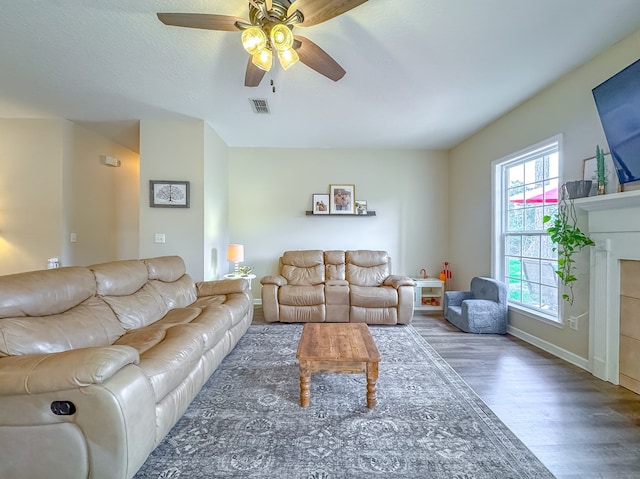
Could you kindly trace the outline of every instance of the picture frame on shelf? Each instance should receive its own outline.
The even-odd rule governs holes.
[[[355,214],[355,184],[331,184],[329,197],[330,207],[330,214]]]
[[[366,215],[368,214],[367,205],[367,201],[361,200],[356,200],[355,202],[355,206],[356,214],[361,215]]]
[[[150,198],[150,207],[177,208],[190,208],[190,181],[160,180],[150,180],[149,184]]]
[[[325,214],[329,214],[329,194],[313,194],[312,203],[312,210],[313,214],[317,214],[320,215]]]
[[[614,193],[618,192],[620,188],[620,185],[615,167],[610,153],[604,154],[605,164],[605,176],[606,180],[605,187],[605,194]],[[592,180],[592,188],[589,196],[593,196],[597,195],[598,183],[596,156],[583,160],[583,180]]]

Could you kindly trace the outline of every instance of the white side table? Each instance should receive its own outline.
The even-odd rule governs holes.
[[[414,310],[423,311],[442,311],[443,309],[444,282],[442,280],[434,278],[412,278],[416,283],[414,297]]]
[[[229,274],[225,274],[222,278],[229,279],[247,279],[249,283],[249,287],[251,288],[251,285],[252,279],[256,278],[256,274],[238,275],[233,274],[235,273],[231,273]]]

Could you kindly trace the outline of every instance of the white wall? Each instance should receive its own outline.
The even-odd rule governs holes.
[[[451,219],[448,232],[451,248],[451,256],[457,265],[458,278],[466,285],[474,275],[491,275],[491,259],[488,253],[491,249],[491,162],[557,134],[563,134],[563,181],[582,178],[582,159],[594,156],[596,144],[604,146],[606,142],[591,93],[591,89],[637,59],[639,54],[640,32],[636,33],[569,74],[450,151],[450,176],[448,200]],[[588,358],[588,326],[586,321],[581,321],[579,332],[567,328],[561,329],[512,313],[510,317],[511,326],[581,358]],[[564,314],[580,314],[588,309],[588,254],[581,255],[579,284],[574,308]]]
[[[445,152],[410,150],[257,149],[231,148],[230,152],[229,175],[229,242],[245,244],[245,265],[252,265],[257,278],[253,283],[254,297],[260,298],[259,277],[276,272],[278,257],[286,250],[311,249],[376,249],[388,251],[392,257],[394,273],[416,276],[421,268],[426,268],[430,275],[437,276],[448,253],[446,233],[447,157]],[[377,212],[376,217],[306,216],[305,211],[311,210],[312,193],[329,193],[329,184],[355,184],[356,200],[367,200],[369,209]]]
[[[229,181],[228,176],[228,148],[225,144],[211,127],[205,125],[204,176],[205,180],[204,195],[204,280],[218,279],[227,272],[226,254],[228,242]]]
[[[67,122],[60,120],[24,120],[0,119],[0,275],[45,268],[49,257],[62,257],[63,171],[63,135]]]
[[[138,211],[130,205],[133,198],[137,204],[137,154],[132,152],[69,121],[54,120],[5,119],[0,122],[0,275],[46,268],[48,257],[58,257],[63,266],[87,264],[137,256]],[[105,173],[106,167],[98,163],[100,153],[121,157],[124,166]],[[69,232],[77,232],[78,243],[70,244]]]
[[[68,265],[85,265],[122,259],[138,258],[139,212],[138,208],[139,182],[139,158],[137,154],[77,124],[71,124],[68,133],[68,147],[71,151],[68,172],[65,176],[65,220],[63,245],[65,252],[63,256],[69,259],[62,263]],[[103,158],[106,154],[120,160],[121,167],[105,166]],[[75,233],[77,238],[75,243],[70,242],[70,233]]]
[[[200,120],[165,121],[143,120],[140,124],[140,254],[142,258],[168,255],[180,255],[185,261],[188,273],[197,281],[203,280],[206,272],[208,277],[218,275],[215,256],[226,241],[225,215],[227,198],[225,187],[216,189],[226,178],[226,147],[211,128]],[[190,208],[167,208],[149,207],[149,180],[178,180],[190,182]],[[166,242],[162,244],[154,243],[155,233],[164,233]],[[205,177],[208,182],[205,189]]]

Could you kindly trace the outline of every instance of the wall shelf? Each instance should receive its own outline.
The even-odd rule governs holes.
[[[347,217],[359,217],[376,216],[376,212],[374,211],[369,211],[368,210],[366,214],[314,214],[313,211],[306,211],[306,215],[309,216],[328,217],[326,216],[334,217],[338,217],[342,216]]]

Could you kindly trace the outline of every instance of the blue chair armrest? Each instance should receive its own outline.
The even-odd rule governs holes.
[[[463,301],[472,298],[472,295],[470,291],[444,291],[444,308],[445,312],[449,305],[454,306],[461,306]]]

